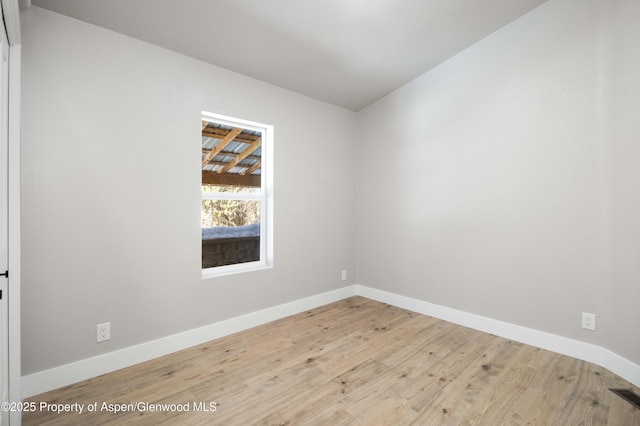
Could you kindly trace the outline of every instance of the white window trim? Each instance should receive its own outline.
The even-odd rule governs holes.
[[[260,251],[260,261],[234,264],[201,269],[202,279],[205,279],[247,272],[269,269],[273,267],[273,252],[274,248],[273,239],[274,232],[273,225],[273,213],[274,209],[273,196],[273,164],[274,126],[202,111],[201,120],[210,121],[235,127],[240,127],[261,132],[263,140],[261,155],[261,193],[250,194],[222,193],[203,193],[201,199],[210,199],[257,200],[261,201]]]

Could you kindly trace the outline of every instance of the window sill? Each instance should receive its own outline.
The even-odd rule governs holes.
[[[274,266],[268,265],[263,262],[248,262],[245,263],[223,266],[214,267],[205,269],[202,270],[201,279],[206,279],[248,272],[270,269]]]

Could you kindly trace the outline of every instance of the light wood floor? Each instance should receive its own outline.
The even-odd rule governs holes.
[[[353,297],[167,356],[34,397],[28,401],[86,405],[83,413],[55,414],[38,410],[23,416],[24,425],[152,424],[157,425],[378,425],[614,425],[627,426],[640,425],[640,410],[611,392],[607,388],[638,389],[606,370],[595,365],[359,297]],[[97,403],[98,412],[106,404],[143,404],[132,411],[115,414],[110,412],[87,413],[87,405]],[[157,412],[139,410],[160,404],[187,404],[188,412],[167,411]],[[195,411],[199,403],[213,411]]]

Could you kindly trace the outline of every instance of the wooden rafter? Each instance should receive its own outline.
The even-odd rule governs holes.
[[[201,130],[204,131],[205,128],[207,127],[208,123],[209,122],[203,121],[201,122],[202,128]]]
[[[218,155],[233,157],[238,157],[236,156],[243,154],[236,152],[226,151],[222,150],[224,151],[218,152]],[[261,156],[257,155],[250,155],[246,157],[245,158],[245,159],[249,159],[255,161],[259,161],[261,160]],[[210,150],[211,149],[203,148],[202,148],[202,153],[207,154]],[[210,160],[208,164],[214,164],[214,162]],[[233,140],[237,143],[238,139],[239,138],[237,138]]]
[[[203,167],[221,151],[232,141],[242,132],[243,128],[232,128],[218,143],[212,150],[208,152],[202,160],[202,165]]]
[[[241,175],[250,175],[256,170],[260,168],[261,168],[261,161],[257,161],[257,162],[241,173]]]
[[[220,173],[225,173],[235,166],[256,150],[261,144],[261,138],[259,138],[251,144],[246,148],[234,159],[227,164],[223,169],[218,172]]]
[[[250,156],[246,158],[251,158],[256,163],[248,164],[238,164],[237,167],[246,168],[241,172],[237,174],[245,175],[250,174],[261,168],[261,162],[259,157],[254,156]],[[216,166],[224,168],[228,163],[224,161],[216,161],[212,160],[207,164],[210,166]],[[223,151],[220,155],[226,155]],[[207,170],[216,173],[212,170]]]

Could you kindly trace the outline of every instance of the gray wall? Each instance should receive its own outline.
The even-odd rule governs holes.
[[[353,282],[355,266],[355,113],[284,90],[127,37],[33,7],[23,11],[22,164],[22,213],[23,305],[22,310],[23,374],[28,374],[338,288]],[[275,267],[269,270],[206,280],[200,279],[200,114],[202,110],[275,125]],[[95,344],[95,324],[111,321],[112,341]],[[349,282],[341,281],[341,271],[351,270]]]
[[[472,313],[597,344],[639,364],[640,284],[640,81],[640,4],[636,1],[552,0],[359,113],[357,272],[358,283]],[[580,329],[581,311],[597,313],[597,332]]]

